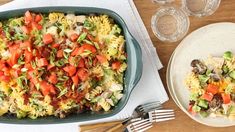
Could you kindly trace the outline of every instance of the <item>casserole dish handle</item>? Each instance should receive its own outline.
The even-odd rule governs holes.
[[[129,47],[131,51],[132,57],[130,60],[131,62],[127,64],[131,64],[132,65],[131,74],[131,81],[132,79],[131,84],[133,89],[137,84],[141,78],[142,74],[143,67],[142,58],[142,51],[140,46],[138,42],[130,33],[129,31],[128,34],[130,39],[127,40],[129,40],[128,45],[129,43]]]

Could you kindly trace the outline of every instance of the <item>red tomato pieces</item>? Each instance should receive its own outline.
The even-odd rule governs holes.
[[[45,96],[50,94],[54,94],[52,95],[56,94],[56,91],[53,85],[48,83],[45,81],[41,81],[40,84],[40,89],[43,95]]]
[[[49,76],[48,80],[50,83],[55,84],[56,84],[58,80],[57,81],[57,77],[55,73],[53,73]]]
[[[78,75],[74,75],[72,78],[72,80],[75,86],[78,85],[79,81]]]
[[[27,48],[31,49],[32,45],[31,47],[31,42],[30,41],[26,41],[20,44],[20,46],[21,49],[29,49]]]
[[[210,93],[205,93],[200,97],[203,99],[208,100],[206,101],[211,101],[213,99],[213,95]]]
[[[207,87],[206,91],[209,93],[212,93],[214,95],[219,92],[219,87],[215,85],[211,84],[210,83]]]
[[[106,56],[102,55],[96,55],[96,57],[101,64],[107,62],[107,60]]]
[[[35,17],[35,22],[37,22],[37,23],[41,21],[42,20],[42,16],[39,14],[38,13]]]
[[[48,64],[48,62],[46,58],[40,58],[39,60],[38,58],[37,65],[39,67],[47,66]]]
[[[33,55],[30,51],[26,50],[25,50],[24,54],[25,52],[25,63],[28,63],[32,61],[33,57]]]
[[[77,74],[80,80],[82,81],[86,81],[87,80],[89,75],[87,70],[84,68],[79,68],[77,72]]]
[[[223,103],[226,104],[230,103],[231,99],[230,94],[223,93],[221,94],[223,101]]]
[[[32,22],[32,27],[38,30],[42,30],[43,26],[42,28],[42,25],[35,22]]]
[[[79,60],[78,67],[81,68],[85,67],[85,63],[84,59],[80,58],[82,59]]]
[[[22,31],[26,34],[29,34],[30,32],[29,28],[27,26],[23,26],[21,27]]]
[[[49,34],[45,34],[43,37],[43,40],[44,44],[49,44],[53,42],[54,41],[52,35],[48,33]]]
[[[13,66],[18,63],[18,60],[20,56],[20,53],[16,51],[14,52],[13,52],[11,56],[10,61],[11,66]]]
[[[121,62],[119,61],[114,61],[112,64],[112,68],[113,70],[117,70],[120,69],[121,66]]]
[[[70,66],[65,67],[62,69],[70,75],[68,76],[73,76],[76,72],[76,67],[70,65]]]
[[[61,58],[65,55],[63,55],[63,50],[62,49],[58,51],[57,50],[57,55],[55,55],[59,58]]]
[[[8,83],[11,79],[11,77],[9,76],[2,75],[1,77],[0,75],[0,80],[5,82]]]
[[[76,42],[79,36],[79,35],[75,33],[70,36],[70,40],[73,42]]]
[[[80,47],[75,49],[71,54],[71,56],[76,56],[81,54],[85,51],[87,50],[93,52],[91,53],[95,53],[96,52],[96,48],[92,45],[88,44],[84,44]]]
[[[32,22],[33,21],[33,17],[31,13],[28,11],[26,11],[24,19],[25,20],[25,24],[28,24]]]

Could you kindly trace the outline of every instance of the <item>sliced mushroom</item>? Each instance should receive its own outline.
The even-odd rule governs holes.
[[[196,59],[195,59],[191,62],[191,67],[192,65],[193,69],[192,71],[197,74],[204,74],[205,73],[207,69],[206,65],[201,62],[200,60]]]
[[[215,82],[221,81],[219,80],[221,79],[219,75],[215,73],[211,73],[210,76],[211,79]]]
[[[223,100],[220,94],[215,94],[213,98],[209,103],[209,107],[214,111],[215,111],[222,106],[223,102]]]

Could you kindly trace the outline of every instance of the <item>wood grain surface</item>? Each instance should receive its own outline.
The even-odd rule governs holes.
[[[235,126],[233,127],[220,128],[210,127],[201,124],[194,121],[181,111],[170,97],[170,100],[163,105],[167,108],[169,108],[174,109],[176,113],[176,118],[175,120],[159,123],[155,123],[153,128],[147,131],[149,132],[199,132],[197,131],[204,132],[231,132],[235,130]],[[180,42],[181,41],[174,43],[164,43],[160,41],[156,38],[152,32],[150,25],[151,17],[160,6],[159,4],[155,4],[150,1],[152,0],[134,0],[134,2],[146,27],[153,42],[155,46],[159,56],[164,66],[164,68],[159,71],[160,73],[161,78],[163,82],[167,92],[168,92],[166,84],[166,70],[169,58],[176,47]],[[212,15],[207,17],[199,18],[194,17],[190,17],[190,28],[188,33],[190,33],[195,30],[201,27],[212,23],[221,22],[235,22],[235,0],[221,0],[221,3],[219,9]],[[4,4],[11,1],[12,0],[0,0],[0,5]],[[176,0],[172,4],[180,6],[180,0]]]

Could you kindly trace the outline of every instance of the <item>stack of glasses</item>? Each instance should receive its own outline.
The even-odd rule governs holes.
[[[181,7],[178,7],[171,4],[174,0],[151,0],[155,3],[162,4],[162,5],[152,17],[151,24],[151,25],[154,35],[162,41],[171,42],[175,42],[183,38],[187,33],[190,25],[189,16],[201,17],[208,16],[212,14],[216,11],[219,6],[220,2],[220,0],[181,0]]]

